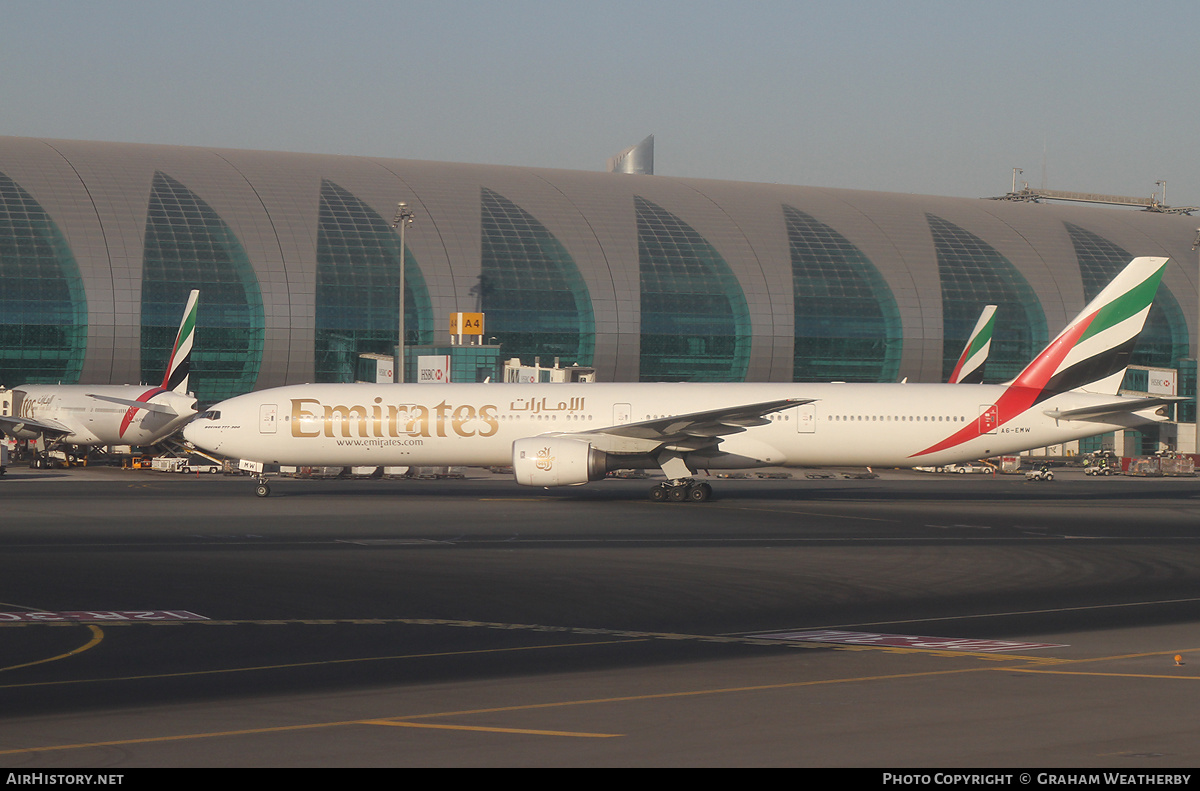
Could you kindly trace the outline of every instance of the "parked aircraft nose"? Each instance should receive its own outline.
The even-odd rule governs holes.
[[[185,426],[182,432],[185,440],[195,445],[198,445],[199,433],[195,429],[195,420]]]

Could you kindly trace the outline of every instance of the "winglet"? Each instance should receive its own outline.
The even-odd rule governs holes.
[[[965,346],[948,381],[953,384],[958,383],[975,384],[982,383],[984,374],[984,365],[988,357],[994,326],[994,316],[997,309],[997,305],[986,305]]]
[[[187,395],[190,370],[190,359],[193,346],[197,314],[198,290],[191,290],[161,388]]]

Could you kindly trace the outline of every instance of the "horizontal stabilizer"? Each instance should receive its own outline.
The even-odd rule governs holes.
[[[1169,396],[1158,396],[1139,398],[1127,398],[1106,403],[1071,409],[1062,409],[1044,410],[1044,414],[1054,419],[1061,420],[1089,420],[1114,415],[1131,413],[1157,406],[1189,400],[1185,397]]]

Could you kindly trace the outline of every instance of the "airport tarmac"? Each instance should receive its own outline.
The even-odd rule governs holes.
[[[1091,478],[1067,469],[1052,483],[1028,483],[1022,477],[881,471],[879,478],[712,479],[715,497],[707,504],[649,502],[647,481],[612,480],[577,488],[533,491],[481,470],[462,480],[280,480],[269,498],[255,498],[249,478],[96,468],[41,472],[16,467],[0,480],[0,767],[19,769],[174,767],[539,766],[716,766],[1110,768],[1139,772],[1200,765],[1200,479]]]

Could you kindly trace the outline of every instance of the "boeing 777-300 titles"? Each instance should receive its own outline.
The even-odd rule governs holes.
[[[196,398],[188,392],[190,361],[196,322],[198,290],[191,290],[161,386],[133,385],[51,385],[27,384],[13,389],[13,416],[0,416],[0,431],[17,439],[42,440],[43,452],[33,460],[34,466],[47,466],[45,450],[62,446],[151,445],[171,435],[196,414]]]
[[[695,481],[695,472],[775,466],[860,466],[905,467],[946,464],[1008,454],[1163,419],[1155,410],[1172,399],[1122,397],[1117,393],[1137,336],[1143,326],[1168,258],[1137,257],[1012,381],[1005,384],[694,383],[484,384],[310,384],[275,388],[227,399],[193,420],[184,430],[185,439],[205,450],[258,464],[361,466],[423,465],[512,466],[518,483],[544,487],[583,484],[624,468],[659,469],[668,480],[652,489],[652,499],[703,502],[712,493],[709,484]],[[266,478],[259,474],[257,494],[270,494]]]

